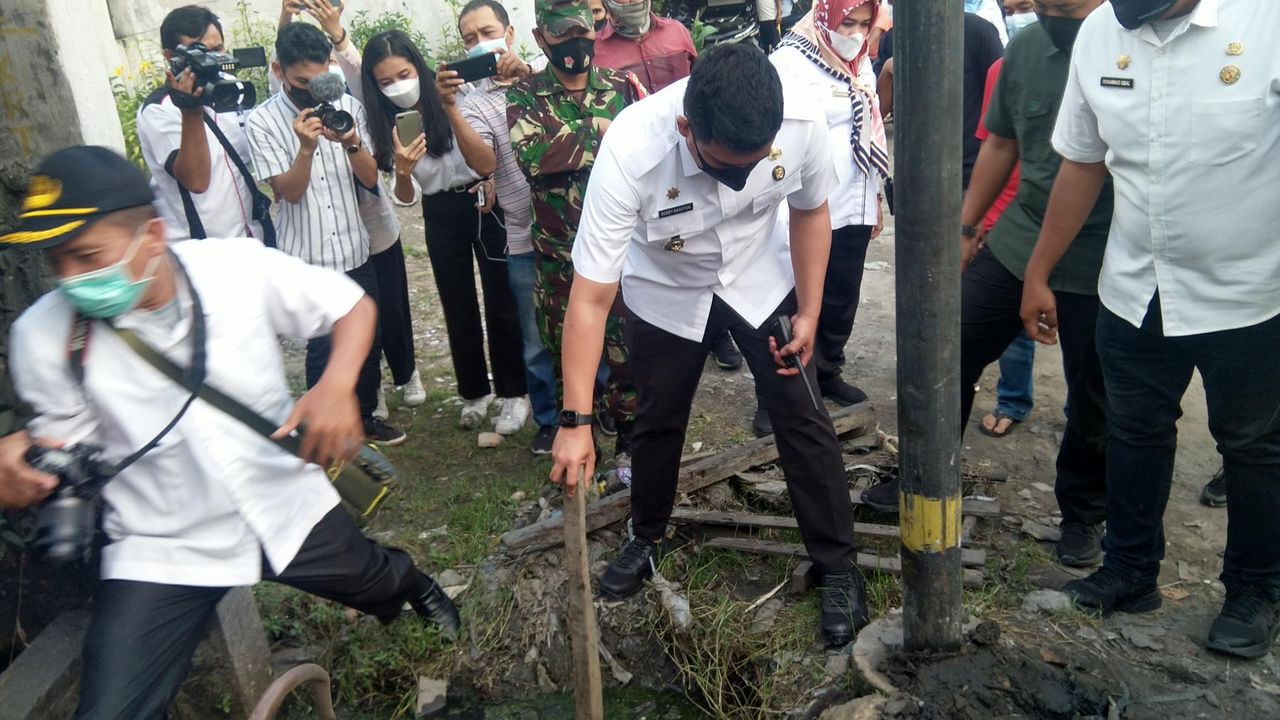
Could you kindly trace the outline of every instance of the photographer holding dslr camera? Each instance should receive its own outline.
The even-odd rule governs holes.
[[[29,184],[15,232],[0,237],[0,248],[43,249],[59,285],[28,308],[13,325],[9,362],[17,394],[30,406],[27,427],[45,448],[32,453],[25,432],[0,438],[0,490],[26,489],[28,499],[54,491],[40,510],[33,547],[51,549],[53,560],[83,557],[95,534],[97,494],[102,502],[101,578],[84,644],[80,704],[74,718],[152,720],[165,717],[219,600],[232,588],[271,579],[391,622],[407,602],[417,614],[453,635],[460,626],[457,610],[438,585],[404,553],[363,538],[323,468],[356,457],[362,436],[353,390],[375,333],[374,303],[349,279],[242,237],[169,245],[146,180],[127,160],[105,148],[80,146],[58,151],[41,162]],[[331,333],[332,355],[319,382],[294,403],[287,383],[277,336],[313,337]],[[215,389],[277,428],[270,439],[216,402]],[[17,460],[21,456],[60,479],[60,487]],[[300,439],[297,456],[276,444]],[[101,491],[72,493],[76,484]]]
[[[259,191],[248,168],[250,149],[243,125],[255,100],[253,84],[238,81],[227,72],[238,64],[226,52],[220,20],[208,9],[187,5],[169,12],[161,26],[161,42],[168,67],[166,84],[150,96],[138,111],[137,130],[144,158],[150,170],[159,211],[172,241],[213,237],[255,237],[272,247],[276,241],[269,213],[270,199]]]

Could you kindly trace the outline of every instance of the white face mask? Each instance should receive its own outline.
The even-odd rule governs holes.
[[[1009,15],[1006,19],[1006,28],[1010,38],[1014,37],[1016,33],[1034,23],[1038,22],[1038,16],[1033,12],[1028,12],[1019,14]]]
[[[401,109],[410,109],[417,105],[420,97],[420,78],[407,78],[380,88],[382,92],[392,104]]]
[[[488,53],[495,53],[501,50],[507,50],[507,44],[505,38],[500,38],[502,37],[479,42],[468,51],[468,58],[476,57]]]
[[[829,37],[832,48],[840,57],[847,61],[851,61],[855,59],[862,50],[866,42],[866,36],[861,33],[856,33],[851,36],[846,36],[834,31],[829,31]]]

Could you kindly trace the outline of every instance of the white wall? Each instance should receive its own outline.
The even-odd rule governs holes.
[[[238,15],[237,0],[107,0],[111,10],[111,22],[121,50],[110,67],[121,65],[134,68],[143,58],[153,59],[158,50],[159,25],[165,14],[174,8],[193,3],[208,7],[219,16],[225,29],[230,31]],[[451,3],[447,0],[346,0],[344,19],[364,10],[375,16],[387,12],[399,12],[411,18],[415,27],[438,47],[444,37],[456,40],[456,11],[466,0]],[[517,47],[524,42],[530,49],[536,49],[530,33],[533,26],[533,0],[500,0],[507,9],[517,32]],[[281,0],[247,0],[247,5],[256,18],[274,26],[280,16]]]

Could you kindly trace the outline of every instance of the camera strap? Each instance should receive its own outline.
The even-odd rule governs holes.
[[[252,215],[254,219],[259,221],[263,230],[263,244],[268,247],[277,248],[275,229],[270,216],[270,209],[271,201],[258,187],[250,171],[244,161],[234,149],[214,118],[207,113],[202,113],[205,123],[219,141],[227,155],[235,165],[242,176],[251,194],[253,203]]]
[[[199,388],[203,387],[206,372],[206,329],[201,300],[184,267],[175,254],[170,252],[169,257],[186,283],[192,298],[193,328],[192,366],[186,370],[178,369],[176,376],[170,375],[182,386],[192,392],[177,413],[161,431],[143,446],[115,465],[114,475],[130,466],[157,446],[160,442],[178,423],[199,395]],[[77,382],[83,386],[85,374],[84,363],[90,337],[93,319],[77,312],[73,322],[68,341],[68,352],[72,372]],[[107,322],[107,326],[117,333],[130,347],[137,351],[130,339],[146,347],[155,354],[160,354],[148,346],[130,330],[122,330]]]

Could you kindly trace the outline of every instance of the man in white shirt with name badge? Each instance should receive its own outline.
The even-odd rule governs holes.
[[[228,589],[270,579],[391,621],[406,601],[420,614],[454,632],[459,626],[457,611],[435,582],[415,567],[408,554],[364,539],[322,468],[353,456],[363,438],[354,391],[356,378],[373,339],[376,309],[358,285],[335,271],[316,267],[243,237],[167,245],[164,221],[156,217],[146,178],[124,158],[103,147],[72,147],[46,157],[31,179],[15,232],[0,237],[0,248],[44,249],[59,286],[36,301],[13,325],[9,360],[16,391],[35,413],[27,427],[38,443],[100,456],[103,480],[101,577],[85,639],[78,720],[109,718],[160,720],[180,686],[215,607]],[[295,403],[287,385],[278,336],[309,337],[332,334],[332,356],[320,380]],[[297,456],[194,393],[206,383],[278,427],[276,439],[303,428]],[[84,556],[93,528],[59,522],[60,532],[36,537],[79,537],[86,541],[62,557]],[[144,345],[182,370],[183,379],[167,374],[143,355]],[[67,502],[41,509],[41,519]]]
[[[590,478],[595,460],[590,426],[593,380],[600,356],[606,316],[620,285],[629,311],[627,338],[638,393],[631,493],[634,536],[600,581],[601,594],[618,599],[640,590],[667,527],[676,493],[680,457],[694,393],[711,344],[727,327],[748,362],[773,423],[780,457],[807,552],[824,576],[822,627],[828,645],[844,645],[868,621],[862,577],[852,563],[852,510],[839,447],[829,416],[811,390],[817,380],[810,362],[831,238],[827,198],[838,181],[829,155],[825,116],[812,99],[784,96],[779,76],[762,52],[746,45],[717,46],[696,63],[691,75],[621,113],[607,131],[591,177],[573,255],[575,274],[565,326],[564,359],[565,408],[555,446],[552,479],[573,489],[583,468]],[[780,203],[790,205],[790,244],[772,232]],[[791,319],[794,341],[784,343],[776,330],[776,318]],[[799,358],[803,371],[790,366]]]
[[[1164,550],[1163,516],[1171,488],[1182,397],[1197,369],[1203,381],[1210,429],[1223,456],[1229,523],[1221,579],[1227,591],[1223,609],[1208,633],[1208,649],[1251,659],[1267,654],[1280,625],[1280,422],[1280,213],[1274,190],[1280,181],[1280,2],[1249,0],[1113,0],[1090,15],[1079,33],[1052,144],[1063,157],[1037,247],[1027,266],[1021,315],[1029,334],[1052,343],[1058,322],[1048,276],[1079,230],[1109,170],[1114,179],[1115,210],[1099,282],[1100,314],[1095,332],[1108,401],[1107,518],[1104,568],[1063,588],[1079,606],[1102,611],[1148,612],[1162,605],[1157,583]]]

